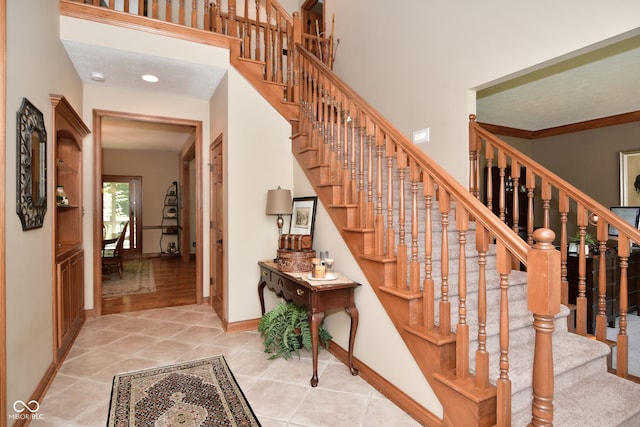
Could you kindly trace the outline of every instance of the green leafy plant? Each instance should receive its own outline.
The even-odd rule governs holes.
[[[299,306],[289,302],[281,302],[275,306],[272,310],[263,315],[258,326],[258,330],[264,339],[265,352],[273,355],[268,359],[275,359],[281,357],[285,359],[291,359],[293,351],[300,357],[299,349],[304,348],[308,350],[312,348],[311,331],[305,307]],[[328,342],[332,337],[322,326],[319,329],[319,342],[323,347],[327,348]]]
[[[597,247],[597,243],[594,237],[590,233],[586,233],[584,243],[589,246],[594,248]],[[578,230],[575,235],[570,238],[570,243],[580,243],[580,235]]]

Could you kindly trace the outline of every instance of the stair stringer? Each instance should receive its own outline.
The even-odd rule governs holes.
[[[328,184],[326,180],[327,176],[322,170],[327,165],[321,165],[316,161],[319,150],[308,147],[307,140],[308,136],[301,128],[292,138],[292,152],[343,239],[407,347],[425,378],[433,389],[444,409],[443,425],[456,426],[471,422],[476,426],[495,425],[496,390],[494,386],[481,390],[473,385],[472,377],[469,378],[470,386],[453,392],[451,387],[435,377],[438,373],[455,372],[456,349],[455,334],[443,337],[437,329],[425,330],[420,334],[408,330],[406,326],[415,324],[421,320],[423,299],[422,293],[413,293],[393,288],[396,278],[396,257],[381,257],[365,253],[364,248],[368,247],[364,239],[371,238],[372,230],[355,228],[350,220],[351,216],[344,212],[353,207],[336,203],[335,195],[341,193],[335,189],[340,184]]]

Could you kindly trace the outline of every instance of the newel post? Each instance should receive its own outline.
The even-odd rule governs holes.
[[[552,230],[541,228],[533,233],[535,244],[529,252],[527,265],[528,279],[528,309],[534,314],[535,344],[533,370],[533,387],[532,420],[529,426],[553,426],[553,406],[554,384],[552,342],[552,334],[554,330],[554,317],[560,310],[561,284],[561,274],[560,253],[553,245],[555,234]]]

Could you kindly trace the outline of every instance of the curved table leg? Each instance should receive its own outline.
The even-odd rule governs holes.
[[[358,323],[359,318],[359,314],[357,309],[354,305],[345,309],[350,316],[351,320],[349,340],[348,359],[349,367],[352,375],[358,375],[358,371],[353,365],[353,351],[355,339]]]
[[[324,317],[324,312],[310,313],[311,334],[312,340],[312,346],[313,368],[313,375],[310,381],[311,387],[316,387],[318,383],[318,351],[319,331],[319,327],[321,322]]]

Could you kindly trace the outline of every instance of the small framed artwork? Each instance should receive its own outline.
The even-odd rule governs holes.
[[[309,234],[313,240],[315,218],[317,201],[317,196],[311,196],[309,197],[301,197],[293,198],[293,203],[291,220],[289,234]]]
[[[640,150],[636,150],[634,151],[619,152],[620,180],[620,202],[621,206],[640,206]]]

